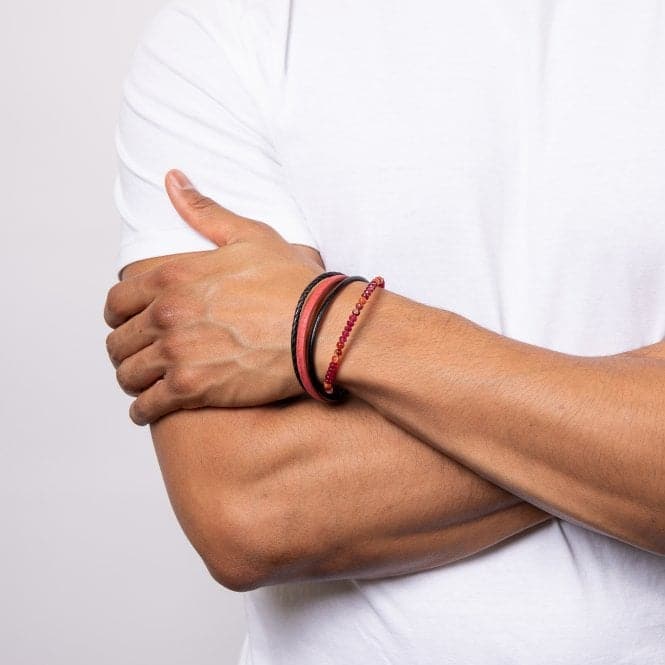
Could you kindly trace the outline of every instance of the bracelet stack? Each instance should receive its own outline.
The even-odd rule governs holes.
[[[335,385],[335,381],[344,349],[353,328],[363,308],[376,288],[385,286],[384,278],[378,276],[370,281],[361,276],[348,276],[338,272],[326,272],[319,275],[305,287],[296,305],[291,332],[291,350],[294,370],[301,387],[313,398],[326,403],[339,403],[346,397],[348,391]],[[345,286],[356,281],[363,281],[367,284],[350,314],[337,342],[324,378],[322,383],[317,376],[314,362],[316,339],[323,319],[332,302]]]

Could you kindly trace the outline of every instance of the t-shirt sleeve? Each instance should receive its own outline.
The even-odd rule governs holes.
[[[185,223],[172,206],[164,188],[164,176],[172,167],[182,170],[201,192],[237,214],[268,223],[288,241],[318,248],[299,207],[289,192],[283,167],[276,153],[265,116],[265,99],[257,100],[255,75],[242,69],[248,43],[238,37],[231,0],[181,0],[167,3],[152,18],[145,27],[134,52],[124,81],[115,137],[117,160],[113,197],[121,222],[121,241],[115,264],[117,276],[125,265],[140,259],[183,252],[215,249],[216,245]]]

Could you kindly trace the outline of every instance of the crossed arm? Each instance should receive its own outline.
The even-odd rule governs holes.
[[[238,409],[225,403],[190,411],[182,408],[155,421],[150,426],[170,496],[185,532],[218,580],[238,589],[296,577],[335,577],[340,575],[388,575],[452,562],[550,518],[549,513],[626,542],[665,555],[665,346],[662,344],[607,358],[576,358],[502,338],[451,313],[440,313],[387,292],[373,295],[370,316],[364,316],[356,328],[338,378],[356,397],[342,409],[328,411],[308,401]],[[170,7],[146,36],[149,47],[138,52],[128,87],[119,136],[124,159],[122,209],[132,224],[157,235],[174,229],[155,174],[176,158],[179,164],[197,164],[213,190],[214,183],[235,182],[236,160],[213,159],[228,154],[246,155],[252,167],[239,182],[237,202],[253,217],[272,212],[247,202],[260,190],[264,201],[277,202],[281,218],[295,217],[270,145],[261,140],[266,132],[218,41],[198,30],[211,22],[192,18]],[[120,338],[132,348],[122,354],[124,380],[149,386],[154,380],[144,361],[156,347],[142,338],[152,309],[167,319],[175,312],[166,300],[140,314],[119,308],[130,317]],[[275,329],[286,339],[296,291],[280,294],[275,284],[289,281],[283,268],[267,276],[264,284],[248,271],[253,291],[257,284],[271,294],[270,300],[284,299],[283,318],[253,320],[258,331]],[[179,346],[185,371],[160,384],[162,396],[195,404],[203,378],[188,363],[188,339]],[[352,301],[339,297],[340,308],[321,333],[320,350],[330,349]],[[224,338],[217,361],[234,370],[226,352],[240,351],[243,358],[265,358],[256,348],[236,349]],[[173,257],[139,261],[125,268],[124,276],[132,276]],[[222,399],[239,391],[222,372],[217,393]],[[236,244],[224,251],[224,262],[240,255],[255,243]],[[221,263],[215,282],[235,282]],[[291,273],[291,286],[307,283],[302,270]],[[253,301],[240,280],[237,302]],[[222,321],[232,332],[247,331],[236,320]],[[246,253],[259,266],[268,253]],[[422,334],[407,336],[415,316]],[[184,331],[159,328],[149,331],[157,335]],[[225,228],[232,221],[223,217],[214,224]],[[316,359],[320,375],[328,358]],[[178,316],[185,319],[192,314],[184,307]],[[189,63],[181,57],[191,51],[195,56]],[[383,335],[393,346],[376,343]],[[220,307],[233,315],[228,300]],[[184,136],[197,136],[197,141],[181,141]]]
[[[215,579],[228,588],[242,590],[285,581],[358,577],[384,577],[441,566],[474,554],[551,519],[550,515],[495,485],[395,425],[361,399],[353,398],[340,409],[332,409],[307,397],[259,407],[183,409],[166,415],[151,424],[151,433],[170,500],[182,528]],[[170,260],[172,256],[138,261],[124,268],[123,279]]]
[[[214,406],[220,420],[161,431],[158,418],[148,418],[155,438],[172,500],[183,527],[217,579],[233,588],[246,588],[288,579],[397,574],[444,564],[480,550],[553,515],[657,554],[665,555],[665,392],[665,342],[610,356],[584,357],[560,353],[501,336],[451,312],[428,307],[381,288],[373,297],[370,316],[364,315],[336,379],[354,395],[358,408],[315,413],[288,421],[283,416],[285,388],[294,382],[282,347],[268,369],[262,351],[284,337],[295,289],[312,275],[303,256],[266,226],[234,215],[192,190],[182,190],[177,205],[187,220],[212,234],[228,233],[227,246],[201,257],[146,272],[108,292],[106,321],[117,329],[106,340],[122,386],[138,386],[141,422],[147,404],[162,409],[168,423],[189,415],[169,415],[175,403],[190,408]],[[346,287],[333,303],[325,319],[316,356],[317,374],[322,374],[345,314],[354,306],[355,294]],[[204,372],[208,345],[224,370]],[[417,454],[445,456],[446,474]],[[148,387],[163,367],[186,367],[186,375],[175,371]],[[265,409],[251,407],[252,390],[276,396],[256,403]],[[311,422],[315,430],[305,439],[294,424]],[[381,457],[392,437],[398,458]],[[424,488],[432,491],[409,502],[401,499]],[[351,441],[353,454],[347,460],[337,452]],[[174,450],[193,457],[189,467],[172,454]],[[208,293],[210,304],[202,309],[193,300]],[[420,467],[427,467],[429,482],[418,482]],[[328,457],[311,461],[327,443]],[[264,407],[281,398],[279,413]],[[255,384],[257,375],[273,382]],[[468,470],[476,473],[470,490]],[[170,345],[157,344],[166,333]],[[168,294],[156,301],[164,285]],[[240,271],[242,281],[228,277]],[[329,416],[329,429],[320,425]],[[329,510],[330,501],[343,501]]]
[[[562,353],[504,337],[452,312],[422,305],[388,290],[376,290],[371,315],[363,319],[336,379],[396,424],[491,481],[550,514],[656,554],[665,555],[665,341],[614,355],[590,357]],[[317,372],[324,371],[337,334],[357,296],[346,286],[323,328],[324,342],[317,351]]]

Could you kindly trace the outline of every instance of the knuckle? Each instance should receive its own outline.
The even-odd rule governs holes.
[[[113,326],[119,314],[120,309],[119,296],[120,295],[118,285],[115,285],[108,290],[104,308],[104,320],[109,326]]]
[[[142,425],[146,424],[149,420],[149,415],[147,410],[139,400],[137,400],[130,406],[130,417],[134,423],[138,425]]]
[[[164,263],[157,268],[155,274],[155,280],[158,287],[163,288],[179,284],[186,278],[188,271],[184,263],[175,260],[171,260]]]
[[[153,324],[159,328],[169,328],[174,326],[181,321],[183,312],[178,301],[172,298],[164,298],[156,301],[152,305],[151,316]]]
[[[197,395],[199,391],[199,379],[198,372],[194,369],[187,367],[177,367],[171,371],[167,379],[168,383],[169,389],[173,394],[179,397],[187,397]]]
[[[117,367],[116,372],[116,379],[118,383],[125,393],[131,394],[131,377],[129,369],[127,366],[127,363],[122,363]]]
[[[114,366],[118,366],[119,360],[115,346],[115,332],[111,332],[113,333],[108,334],[105,341],[105,345],[107,354]]]

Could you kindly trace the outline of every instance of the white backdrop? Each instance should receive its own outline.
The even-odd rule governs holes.
[[[0,3],[1,137],[0,323],[0,664],[5,665],[182,665],[235,664],[244,632],[242,597],[217,586],[181,531],[169,506],[147,429],[133,425],[126,414],[132,398],[121,392],[105,350],[106,327],[102,314],[106,292],[115,280],[112,267],[119,240],[119,222],[111,199],[116,156],[112,138],[120,100],[120,87],[142,27],[162,3],[158,0],[29,0]]]

